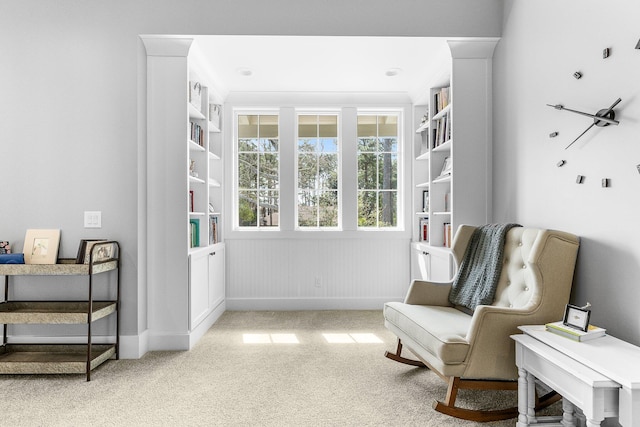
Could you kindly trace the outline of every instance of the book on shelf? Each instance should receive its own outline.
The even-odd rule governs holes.
[[[210,215],[209,241],[209,244],[215,244],[219,242],[218,231],[218,216],[216,215]]]
[[[199,219],[191,219],[190,222],[190,247],[193,248],[198,247],[200,246],[199,225]]]
[[[452,239],[452,224],[447,222],[443,224],[443,230],[444,234],[443,239],[444,247],[450,248],[451,247]]]
[[[421,218],[420,221],[419,225],[420,229],[419,234],[419,240],[421,241],[428,242],[429,240],[428,234],[429,228],[429,219],[427,218]]]
[[[564,325],[562,321],[555,322],[552,322],[545,325],[547,331],[579,342],[588,341],[606,335],[606,329],[593,325],[589,325],[587,331],[584,331]]]
[[[194,142],[200,146],[204,146],[205,139],[204,134],[204,129],[198,124],[194,122],[190,122],[190,139]]]
[[[434,102],[435,110],[434,115],[441,111],[449,104],[450,92],[450,87],[442,87],[438,91],[434,93]]]
[[[449,121],[449,114],[447,113],[442,117],[434,121],[434,128],[432,132],[432,148],[436,148],[448,141],[451,137],[451,127]]]

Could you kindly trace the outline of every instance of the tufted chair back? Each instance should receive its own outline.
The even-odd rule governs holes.
[[[559,231],[516,227],[509,230],[505,242],[503,266],[492,307],[511,309],[526,315],[525,324],[541,324],[561,319],[570,296],[579,241],[574,235]],[[513,325],[504,324],[505,330],[500,332],[501,326],[499,322],[490,328],[480,329],[478,312],[487,308],[479,305],[475,312],[467,338],[473,348],[473,341],[478,341],[478,346],[483,347],[482,343],[495,343],[495,338],[491,339],[491,335],[508,336],[517,332]],[[456,264],[460,264],[475,228],[474,226],[460,225],[451,248]],[[486,360],[470,358],[465,374],[472,377],[487,371]],[[516,375],[513,363],[505,363],[505,366],[512,366],[510,374],[503,373],[504,378]],[[515,360],[511,350],[504,357],[504,362]],[[482,351],[479,347],[473,351]]]

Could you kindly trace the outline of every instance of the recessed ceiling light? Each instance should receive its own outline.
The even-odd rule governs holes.
[[[244,67],[242,68],[238,68],[236,71],[239,75],[247,77],[252,75],[253,73],[251,69]]]
[[[385,73],[386,76],[391,77],[396,76],[401,73],[402,70],[399,68],[389,68]]]

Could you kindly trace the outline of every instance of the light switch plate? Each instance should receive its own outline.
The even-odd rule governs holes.
[[[101,211],[85,211],[84,214],[84,228],[101,228]]]

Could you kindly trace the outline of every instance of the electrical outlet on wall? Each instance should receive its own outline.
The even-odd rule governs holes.
[[[85,211],[84,214],[84,228],[101,228],[101,211]]]

